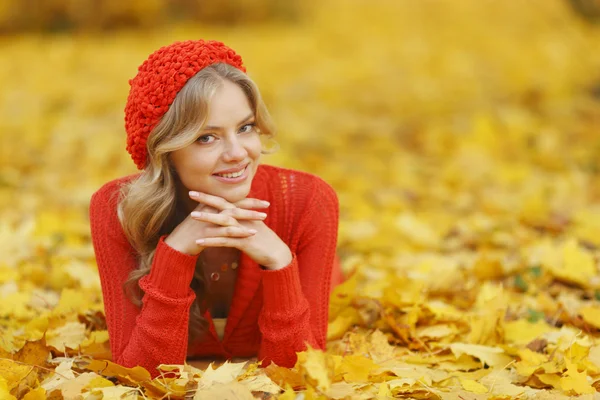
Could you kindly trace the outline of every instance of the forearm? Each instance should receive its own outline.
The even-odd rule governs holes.
[[[322,346],[314,335],[311,322],[311,312],[309,304],[302,290],[299,277],[297,260],[294,255],[289,265],[279,270],[263,272],[263,306],[258,322],[262,337],[259,359],[263,360],[265,367],[272,361],[281,366],[292,367],[296,361],[296,353],[306,349],[307,344],[315,348],[321,348]]]
[[[187,343],[190,308],[195,299],[195,294],[190,287],[195,265],[196,258],[176,251],[160,241],[157,248],[150,273],[139,280],[139,286],[143,290],[142,307],[135,315],[126,315],[119,309],[110,310],[111,341],[116,340],[113,344],[113,356],[116,362],[127,366],[142,365],[154,375],[156,366],[160,364],[182,364],[187,354]]]
[[[194,295],[179,301],[164,302],[164,299],[158,299],[147,293],[144,297],[142,310],[135,320],[135,324],[126,344],[114,358],[115,362],[128,367],[139,365],[147,369],[153,377],[157,374],[156,367],[161,364],[182,364],[185,360],[187,353],[187,348],[189,317],[189,309],[194,300]]]

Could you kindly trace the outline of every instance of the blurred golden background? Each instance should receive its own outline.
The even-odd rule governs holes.
[[[137,171],[125,150],[123,111],[130,77],[153,50],[177,40],[202,38],[221,40],[241,54],[250,76],[257,82],[278,127],[279,151],[263,162],[309,171],[323,177],[337,189],[341,206],[339,250],[346,272],[365,278],[345,288],[346,301],[332,304],[330,335],[332,346],[355,327],[376,327],[387,333],[391,342],[418,350],[419,328],[440,322],[424,314],[407,322],[404,307],[441,300],[460,308],[471,327],[483,310],[482,289],[497,288],[505,314],[478,336],[464,326],[446,340],[490,345],[511,342],[508,328],[505,324],[540,312],[550,331],[564,325],[585,328],[594,338],[600,325],[589,313],[581,317],[583,307],[598,307],[594,299],[600,297],[597,268],[600,240],[600,2],[596,0],[459,0],[314,0],[140,1],[0,1],[0,287],[1,347],[10,352],[41,336],[41,332],[79,321],[85,328],[79,343],[100,329],[81,316],[102,309],[87,216],[90,195],[106,181]],[[563,387],[538,382],[538,387],[551,387],[573,394]],[[541,268],[541,275],[526,274],[530,268]],[[394,327],[394,318],[410,328]]]

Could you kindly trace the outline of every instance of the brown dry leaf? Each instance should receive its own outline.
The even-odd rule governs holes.
[[[43,366],[47,361],[50,354],[46,341],[43,339],[35,341],[27,341],[23,347],[13,356],[13,359],[20,362],[31,365]]]
[[[148,381],[151,379],[149,372],[145,369],[141,367],[126,368],[107,360],[95,360],[91,359],[89,360],[83,360],[77,363],[78,367],[86,370],[91,371],[103,376],[116,378],[120,381],[126,384],[135,384]]]
[[[282,387],[288,386],[294,389],[298,389],[303,388],[306,384],[305,380],[301,373],[294,369],[290,369],[278,366],[272,363],[272,364],[265,368],[265,373],[273,382]]]

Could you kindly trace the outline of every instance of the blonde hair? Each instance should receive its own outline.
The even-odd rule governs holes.
[[[255,115],[256,125],[261,135],[268,138],[273,138],[275,134],[272,121],[255,83],[243,72],[225,63],[217,63],[203,69],[193,76],[179,92],[171,106],[150,134],[147,143],[148,157],[146,167],[138,177],[122,187],[118,207],[118,216],[126,236],[138,255],[138,268],[132,271],[124,285],[124,290],[133,303],[140,306],[143,292],[139,286],[139,280],[150,272],[156,247],[161,236],[169,233],[186,217],[178,205],[177,176],[169,161],[169,153],[194,143],[206,121],[210,99],[226,80],[236,84],[243,90],[250,103]],[[202,278],[202,274],[195,274],[191,287],[196,293],[196,300],[190,310],[190,318],[188,339],[191,341],[207,331],[207,323],[203,315],[205,309],[202,305],[205,295],[205,283]]]

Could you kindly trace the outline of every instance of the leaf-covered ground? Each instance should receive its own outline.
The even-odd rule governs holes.
[[[600,385],[600,141],[600,27],[585,24],[560,0],[505,1],[451,0],[345,2],[329,0],[314,10],[304,23],[225,28],[195,26],[86,36],[10,36],[0,40],[0,361],[0,398],[15,398],[210,398],[355,399],[399,397],[425,399],[594,398]],[[280,151],[265,162],[317,173],[337,188],[341,205],[339,253],[350,279],[332,295],[328,350],[301,352],[296,368],[257,368],[254,360],[211,367],[163,366],[164,375],[154,380],[141,368],[127,370],[111,362],[100,290],[86,215],[90,196],[103,182],[136,171],[124,148],[123,107],[130,79],[141,61],[154,49],[175,39],[200,38],[222,39],[243,55],[250,74],[258,82],[279,127]]]

